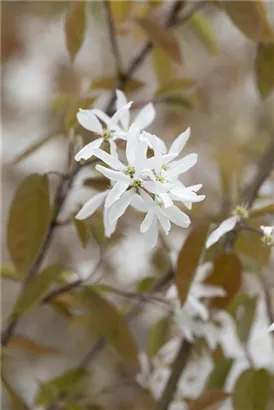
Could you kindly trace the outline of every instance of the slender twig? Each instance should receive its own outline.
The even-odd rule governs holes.
[[[177,385],[181,375],[187,364],[191,351],[192,344],[187,341],[188,340],[183,340],[180,347],[179,351],[174,361],[172,368],[172,372],[169,378],[162,395],[157,405],[156,410],[167,410],[171,401],[172,401],[174,395],[176,391]]]
[[[117,35],[115,25],[112,14],[110,2],[109,0],[105,0],[104,2],[106,14],[108,29],[109,38],[112,50],[112,53],[115,61],[116,69],[118,75],[118,79],[123,79],[124,76],[123,71],[121,59],[121,55],[119,49]]]

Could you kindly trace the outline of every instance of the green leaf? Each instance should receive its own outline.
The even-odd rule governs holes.
[[[191,87],[195,85],[195,80],[194,80],[190,78],[174,78],[169,81],[162,84],[160,88],[157,89],[156,94],[157,96],[164,95],[178,91],[181,89],[183,89]]]
[[[117,87],[118,79],[114,77],[102,77],[104,78],[100,78],[93,81],[90,87],[91,90],[97,90],[95,89],[104,90],[112,90]],[[127,92],[132,92],[136,91],[140,89],[145,85],[143,81],[138,80],[134,79],[130,79],[127,83],[125,88],[124,91]]]
[[[232,358],[228,358],[222,357],[216,361],[214,367],[208,377],[205,387],[207,390],[218,388],[223,388],[223,385],[224,386],[234,361]]]
[[[35,401],[35,405],[42,406],[52,401],[53,401],[61,395],[71,393],[78,389],[79,385],[83,383],[83,380],[87,377],[89,373],[84,369],[73,369],[66,372],[60,376],[51,380],[46,383],[40,383],[40,390],[37,395]]]
[[[90,319],[92,324],[98,332],[105,336],[108,340],[116,349],[119,354],[127,360],[136,364],[138,363],[138,349],[135,341],[124,318],[113,304],[106,299],[105,299],[89,287],[82,290],[82,295],[83,301],[90,314]]]
[[[96,190],[101,191],[108,189],[110,184],[109,179],[102,177],[104,178],[99,177],[101,178],[89,178],[85,180],[84,180],[83,184],[84,186],[92,188]]]
[[[17,393],[9,383],[5,377],[4,376],[2,371],[1,374],[1,378],[4,386],[7,392],[11,402],[13,410],[30,410],[28,406],[25,404],[23,400]]]
[[[72,1],[69,5],[69,9],[66,18],[65,24],[66,46],[68,51],[70,55],[71,60],[73,61],[81,47],[83,43],[85,35],[86,29],[85,4],[85,1]]]
[[[53,355],[60,354],[60,352],[53,348],[43,345],[37,343],[24,336],[20,335],[14,335],[10,338],[9,342],[9,346],[14,348],[18,348],[22,349],[27,350],[35,354],[41,355]]]
[[[131,0],[116,0],[114,1],[109,1],[111,12],[112,17],[116,23],[121,23],[125,22],[125,21],[129,15],[131,8],[133,4],[132,4]]]
[[[181,95],[176,94],[169,96],[165,97],[165,102],[170,105],[175,107],[182,108],[189,110],[190,110],[194,109],[197,105],[198,101],[196,96],[192,95]]]
[[[273,91],[274,87],[274,42],[263,44],[265,43],[259,43],[257,50],[255,65],[256,81],[258,89],[263,100],[270,96]]]
[[[60,134],[52,134],[54,135],[47,136],[40,139],[32,144],[20,154],[12,161],[12,165],[16,165],[34,153],[45,145],[50,141],[60,136]]]
[[[151,53],[152,61],[155,74],[159,85],[161,85],[167,83],[172,77],[172,62],[171,60],[165,52],[159,47],[154,47]]]
[[[208,229],[208,225],[201,225],[192,230],[188,236],[179,254],[176,271],[175,272],[175,280],[181,304],[182,306],[185,303],[193,280],[195,276],[196,270],[198,268],[201,255],[204,248],[205,241],[207,237]]]
[[[205,410],[211,408],[219,403],[220,403],[229,397],[230,396],[221,389],[212,389],[207,391],[206,391],[201,394],[200,397],[191,402],[190,407],[189,405],[189,410]]]
[[[31,308],[38,303],[48,290],[51,286],[54,283],[58,280],[58,276],[64,272],[60,265],[52,265],[43,271],[30,282],[26,288],[23,293],[18,299],[12,314],[19,314],[25,312]]]
[[[137,23],[142,29],[145,33],[148,38],[157,46],[161,48],[174,62],[181,64],[181,53],[179,44],[177,39],[170,29],[164,28],[154,20],[145,17],[136,19]]]
[[[145,292],[149,291],[154,283],[155,283],[155,277],[153,276],[149,276],[144,278],[138,283],[137,290],[137,291],[142,293]]]
[[[160,319],[149,329],[148,338],[148,346],[147,351],[149,356],[152,357],[156,354],[159,349],[164,345],[167,340],[168,333],[169,329],[169,324],[170,320],[169,316],[167,316]]]
[[[78,124],[77,118],[76,115],[81,107],[81,109],[88,109],[92,106],[96,99],[96,97],[84,97],[86,98],[81,98],[74,102],[68,109],[65,115],[64,120],[65,129],[68,130],[77,126]]]
[[[222,3],[224,6],[227,13],[233,22],[238,28],[242,33],[252,40],[259,41],[269,41],[273,40],[273,30],[267,18],[265,7],[262,1],[251,0],[249,1],[223,1]]]
[[[218,48],[218,43],[216,38],[216,34],[203,11],[199,11],[192,15],[190,19],[191,28],[196,35],[204,45],[210,53],[215,54],[218,52],[219,46]]]
[[[270,376],[266,369],[248,369],[241,373],[241,374],[237,380],[234,389],[232,400],[234,410],[241,410],[245,409],[252,410],[262,410],[266,409],[270,395],[270,390],[271,386],[270,381]]]
[[[244,294],[242,294],[236,297],[229,310],[230,314],[235,318],[236,324],[236,330],[239,338],[245,345],[248,341],[250,333],[253,323],[256,312],[256,310],[258,299],[257,297],[250,297]]]
[[[25,273],[30,267],[34,261],[45,239],[46,234],[49,228],[51,213],[49,197],[49,187],[47,175],[32,174],[25,179],[18,187],[12,202],[8,220],[7,239],[8,247],[12,261],[19,272]]]
[[[11,265],[6,265],[6,264],[1,266],[1,277],[3,278],[12,280],[17,281],[23,280],[23,278],[20,274],[20,273],[16,271],[14,267]]]
[[[89,240],[90,234],[90,230],[88,225],[85,221],[74,218],[73,220],[74,222],[74,226],[75,226],[78,237],[84,249],[87,245]]]
[[[240,262],[236,254],[232,253],[225,253],[218,256],[215,261],[213,270],[211,274],[206,278],[205,283],[211,285],[218,286],[224,289],[226,295],[222,297],[216,297],[211,300],[211,306],[218,309],[222,309],[228,306],[235,296],[239,290],[241,286],[242,280],[242,267]]]

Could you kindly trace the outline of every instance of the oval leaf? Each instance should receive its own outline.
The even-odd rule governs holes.
[[[115,22],[120,23],[124,23],[127,18],[130,12],[131,8],[133,4],[130,0],[117,0],[115,1],[109,1],[110,8],[111,10],[111,14]]]
[[[140,18],[136,20],[138,24],[142,29],[150,40],[156,45],[160,47],[173,61],[180,64],[181,62],[181,53],[179,44],[176,38],[170,29],[164,28],[160,25],[154,20],[147,18]]]
[[[201,11],[198,12],[197,12],[191,17],[190,21],[191,27],[193,31],[210,53],[215,54],[218,52],[218,45],[217,41],[216,34],[212,26],[209,22],[205,14]]]
[[[236,297],[232,305],[229,310],[231,314],[234,318],[236,322],[236,329],[239,339],[245,344],[247,343],[249,338],[250,332],[252,328],[255,315],[256,314],[256,310],[258,299],[257,297],[250,297],[244,294],[242,294]]]
[[[109,182],[110,181],[106,178],[89,178],[85,180],[84,181],[83,185],[87,187],[89,187],[99,191],[102,191],[108,189],[110,185]]]
[[[267,18],[265,7],[263,2],[254,0],[255,1],[226,1],[222,2],[229,16],[235,25],[249,38],[256,41],[269,41],[273,40],[273,30]]]
[[[89,240],[90,234],[89,226],[88,225],[85,221],[76,219],[74,217],[74,223],[78,237],[84,249],[87,245]]]
[[[261,96],[263,100],[264,99],[270,96],[273,91],[274,87],[274,42],[268,43],[259,43],[257,50],[255,66],[256,78],[257,86]]]
[[[15,269],[12,265],[2,265],[1,268],[1,277],[4,278],[12,280],[17,281],[23,280],[23,278]]]
[[[235,385],[232,399],[233,405],[233,410],[241,410],[245,409],[252,410],[261,410],[266,409],[270,393],[270,389],[271,385],[270,381],[270,376],[266,369],[247,369],[242,373],[237,380]]]
[[[18,299],[12,314],[14,315],[22,313],[26,311],[35,305],[45,294],[48,290],[52,284],[58,281],[58,276],[63,273],[63,269],[62,269],[61,265],[52,265],[43,271],[29,283],[24,292]]]
[[[110,343],[114,346],[119,354],[130,362],[137,364],[138,362],[138,350],[134,339],[125,320],[115,306],[106,299],[102,297],[96,292],[90,288],[85,288],[82,292],[83,301],[90,314],[91,322],[97,331],[107,338]]]
[[[13,262],[17,270],[25,273],[30,267],[34,261],[43,243],[50,224],[51,212],[49,198],[49,190],[48,179],[46,175],[33,174],[27,177],[18,187],[11,205],[8,223],[7,238],[8,248]]]
[[[159,47],[154,47],[154,48],[151,53],[153,66],[155,75],[157,79],[159,85],[164,84],[169,81],[172,77],[172,62],[165,52]]]
[[[223,385],[224,386],[234,361],[232,358],[228,358],[222,357],[216,361],[214,367],[208,377],[205,388],[208,389],[223,388]]]
[[[68,12],[66,18],[65,25],[66,45],[70,55],[71,60],[73,61],[76,55],[81,47],[83,43],[86,29],[85,8],[85,1],[71,1]]]
[[[167,316],[160,319],[153,325],[149,331],[148,338],[148,347],[147,351],[149,356],[152,357],[156,354],[159,349],[164,345],[167,340],[169,328],[169,324],[170,320],[169,316]]]
[[[225,400],[225,399],[230,396],[221,389],[214,389],[206,391],[200,395],[200,397],[192,402],[189,407],[189,410],[204,410],[208,409],[217,404]]]
[[[216,297],[211,300],[211,306],[215,308],[222,309],[229,305],[232,300],[240,288],[242,280],[242,267],[240,262],[238,258],[235,254],[231,253],[222,254],[216,258],[213,270],[211,274],[206,278],[205,283],[208,284],[221,287],[226,291],[226,295],[222,297]]]
[[[208,231],[208,225],[201,225],[192,230],[188,236],[181,250],[178,258],[177,267],[175,273],[175,280],[178,291],[179,298],[182,305],[184,304],[187,298],[193,279],[194,279],[196,270],[199,264],[200,259],[204,246]]]
[[[161,87],[156,91],[156,95],[163,95],[172,93],[180,90],[181,89],[185,89],[191,87],[195,85],[195,80],[194,80],[190,78],[176,78],[164,83],[163,83]]]

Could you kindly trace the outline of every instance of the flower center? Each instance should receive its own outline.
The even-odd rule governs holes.
[[[261,239],[263,243],[267,246],[273,246],[274,244],[274,237],[271,235],[264,235]]]
[[[162,165],[162,167],[161,167],[163,171],[168,171],[169,168],[168,165]]]
[[[166,181],[166,180],[165,176],[164,176],[160,174],[156,175],[156,180],[162,183],[165,183]]]
[[[131,166],[128,166],[125,172],[126,174],[130,176],[130,178],[133,178],[135,174],[135,167]]]
[[[104,129],[102,135],[102,136],[104,139],[105,140],[109,139],[112,135],[111,131],[107,129]]]
[[[139,192],[142,185],[142,181],[139,179],[137,179],[133,181],[132,187],[135,189],[136,193],[140,193]]]
[[[235,215],[239,217],[240,219],[244,219],[248,218],[249,214],[247,209],[246,208],[241,206],[237,206],[233,212],[233,215]]]

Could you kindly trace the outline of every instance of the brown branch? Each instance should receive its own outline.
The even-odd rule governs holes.
[[[121,57],[118,45],[117,36],[115,25],[113,18],[110,4],[110,0],[105,0],[104,2],[106,13],[108,29],[109,38],[112,50],[112,53],[115,61],[116,69],[118,76],[119,79],[123,79],[124,76],[122,66]]]
[[[181,375],[187,364],[191,351],[192,344],[187,341],[188,340],[183,340],[180,347],[179,351],[174,361],[171,374],[166,385],[163,393],[157,405],[156,410],[168,410],[169,405],[172,400],[177,388],[177,385]]]

